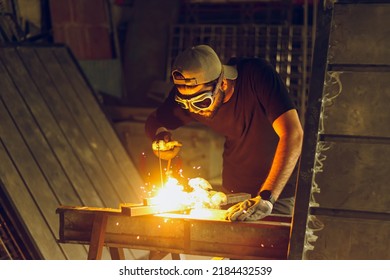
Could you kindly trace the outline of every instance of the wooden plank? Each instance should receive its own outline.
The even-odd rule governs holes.
[[[63,72],[57,60],[52,55],[52,50],[47,48],[35,49],[39,58],[44,64],[46,71],[54,82],[55,80],[55,85],[64,103],[79,125],[72,130],[72,135],[68,135],[68,139],[71,144],[89,177],[100,196],[104,202],[104,206],[111,207],[117,206],[121,200],[121,195],[115,191],[115,181],[113,181],[112,176],[107,173],[106,166],[110,163],[99,158],[101,155],[106,153],[103,146],[97,145],[101,143],[100,137],[94,128],[91,118],[94,117],[87,114],[84,106],[79,101],[67,77]]]
[[[39,129],[30,114],[22,99],[20,97],[7,73],[4,64],[0,63],[0,84],[2,89],[1,94],[2,103],[0,103],[0,119],[2,120],[1,131],[1,137],[12,159],[18,167],[32,194],[35,195],[38,201],[45,202],[54,209],[59,205],[58,201],[49,186],[37,163],[25,141],[28,141],[28,138],[36,135],[39,141],[43,141],[42,135],[39,135]],[[52,224],[58,224],[53,218]],[[3,102],[8,103],[6,107]],[[38,144],[32,143],[32,145],[38,145]],[[54,218],[56,216],[48,215]],[[19,134],[21,129],[22,135]],[[9,111],[12,115],[8,115]],[[24,131],[24,137],[22,137]]]
[[[33,238],[32,242],[36,247],[43,258],[54,259],[64,259],[65,257],[60,246],[56,241],[54,231],[47,227],[47,221],[40,211],[33,197],[30,193],[27,185],[20,176],[19,170],[15,167],[15,163],[11,161],[8,153],[2,140],[2,130],[0,125],[0,157],[1,161],[0,178],[4,185],[4,191],[12,202],[20,216],[24,218],[22,223]],[[80,248],[76,248],[78,251]]]
[[[6,91],[3,95],[3,99],[14,118],[20,132],[33,155],[38,165],[45,177],[52,191],[57,198],[60,204],[81,204],[71,182],[64,173],[64,171],[56,156],[52,152],[52,147],[49,145],[47,136],[54,136],[57,131],[57,125],[53,122],[53,118],[46,106],[41,99],[38,91],[25,69],[15,49],[13,48],[3,48],[0,53],[0,57],[11,76],[12,80],[4,81],[6,87]],[[62,138],[61,134],[57,137]],[[15,89],[11,88],[15,85]]]
[[[56,234],[59,224],[53,211],[59,204],[51,189],[36,163],[30,151],[26,146],[24,140],[20,137],[19,132],[7,114],[7,110],[1,101],[0,106],[0,118],[2,121],[0,128],[0,137],[2,141],[1,162],[1,177],[6,187],[6,191],[9,195],[23,219],[22,223],[26,224],[30,233],[33,237],[33,241],[39,248],[41,254],[44,259],[62,259],[66,258],[74,253],[83,256],[83,248],[74,248],[68,252],[64,252],[62,248],[56,242]],[[0,77],[0,85],[5,89],[4,84]],[[5,76],[0,74],[1,78]],[[0,65],[0,73],[2,68]],[[42,205],[46,206],[41,208]]]
[[[112,128],[103,114],[95,99],[91,93],[91,88],[85,87],[81,88],[73,81],[76,79],[85,82],[81,77],[79,69],[75,67],[75,62],[70,59],[66,49],[61,48],[59,49],[53,49],[53,52],[44,52],[40,50],[38,52],[41,57],[46,59],[59,61],[57,65],[61,64],[61,68],[55,69],[57,75],[61,75],[63,79],[67,80],[67,85],[63,89],[70,98],[66,100],[74,113],[79,115],[80,124],[85,134],[91,139],[90,144],[96,156],[96,158],[102,165],[103,169],[112,185],[113,189],[118,195],[121,202],[137,202],[135,195],[131,195],[131,181],[127,181],[124,176],[126,173],[121,172],[121,163],[117,162],[112,153],[112,148],[107,145],[116,140],[121,147],[121,144],[118,139]],[[63,53],[62,60],[58,59],[52,53]],[[104,122],[107,127],[111,127],[109,131],[105,131],[101,128],[104,127]],[[99,121],[97,126],[96,118]],[[83,97],[88,99],[83,101]],[[108,137],[108,140],[103,137]],[[121,155],[126,157],[126,154]],[[127,172],[131,172],[129,169]]]
[[[36,55],[33,48],[25,47],[17,47],[18,51],[14,48],[2,48],[0,56],[1,67],[0,71],[1,99],[1,131],[0,136],[4,150],[3,155],[8,157],[18,170],[15,174],[20,174],[20,180],[25,183],[27,190],[31,192],[31,199],[36,202],[35,207],[31,212],[36,214],[35,208],[41,214],[44,224],[39,227],[39,232],[45,232],[46,228],[53,234],[52,241],[56,244],[56,230],[58,226],[57,219],[52,220],[53,210],[61,204],[83,204],[101,206],[111,205],[116,207],[121,200],[113,191],[114,187],[108,179],[104,180],[104,170],[94,158],[94,143],[90,145],[88,136],[84,134],[77,117],[64,101],[64,93],[58,90],[66,81],[60,81],[58,86],[56,78],[48,74],[46,63],[59,63],[55,60],[51,62],[42,60]],[[37,242],[43,247],[42,257],[49,259],[79,259],[86,255],[85,247],[76,246],[68,244],[57,245],[60,256],[54,246],[48,241],[49,237],[45,236]],[[29,229],[32,236],[32,242],[36,242],[43,235]],[[10,191],[12,179],[7,178],[5,188]],[[0,175],[13,174],[4,169],[2,163]],[[24,221],[25,215],[21,215],[21,222],[28,225],[29,221]],[[84,153],[83,146],[89,149],[90,153]],[[103,195],[107,205],[100,199],[99,195]],[[110,202],[110,194],[114,194],[113,198]],[[19,208],[23,208],[24,204],[19,204]],[[9,202],[14,203],[11,197]],[[35,223],[40,224],[38,219]]]
[[[44,66],[35,53],[34,48],[18,48],[18,52],[28,73],[24,71],[14,78],[15,82],[22,87],[24,96],[39,124],[41,129],[53,152],[63,168],[64,175],[69,178],[69,186],[73,186],[77,194],[69,198],[75,200],[79,197],[82,205],[86,205],[105,206],[92,183],[88,173],[86,172],[81,160],[79,158],[82,154],[77,154],[78,142],[84,140],[79,137],[80,133],[77,129],[78,128],[77,121],[64,104],[53,81],[49,77]],[[30,90],[20,79],[21,76],[30,83],[34,83]],[[71,203],[61,200],[61,204],[72,205],[76,202]],[[13,63],[21,64],[16,57]],[[64,183],[63,187],[66,191],[68,186]],[[28,81],[29,77],[24,76],[30,75],[32,81]],[[71,195],[71,192],[66,195]]]
[[[68,77],[70,82],[81,101],[84,105],[88,113],[92,116],[92,120],[98,131],[100,132],[103,139],[103,144],[107,145],[110,152],[110,157],[106,158],[106,160],[117,162],[118,167],[110,170],[115,177],[118,189],[124,199],[124,202],[134,202],[141,201],[142,194],[141,189],[144,185],[142,180],[134,165],[130,160],[125,150],[115,132],[113,128],[107,120],[107,119],[93,95],[89,94],[92,90],[80,73],[75,63],[67,49],[63,48],[54,49],[54,53],[62,67],[64,72]]]
[[[1,102],[1,125],[3,142],[9,153],[9,157],[13,160],[19,171],[20,180],[25,182],[27,190],[36,203],[35,208],[45,221],[45,226],[53,233],[52,240],[56,243],[58,223],[53,217],[53,211],[60,203],[58,199],[61,198],[62,202],[79,201],[76,195],[72,198],[73,190],[68,188],[70,183],[67,177],[63,176],[63,172],[46,141],[47,140],[43,134],[41,128],[32,114],[43,109],[42,104],[37,105],[33,110],[25,103],[37,93],[35,88],[28,79],[18,58],[14,56],[16,50],[2,48],[0,54],[1,59],[0,84],[2,88],[1,96],[7,107]],[[73,259],[82,258],[86,253],[85,248],[72,248],[68,246],[60,246],[63,256],[53,255],[57,250],[52,246],[38,246],[43,258],[56,259],[68,258]],[[47,236],[40,240],[40,234],[33,234],[36,232],[29,227],[33,242],[51,244]],[[5,186],[10,194],[14,195],[13,184],[8,182]],[[17,208],[20,213],[24,213],[25,203],[21,202]],[[25,223],[30,217],[21,214],[21,223]],[[17,192],[10,203],[16,203]],[[35,212],[35,209],[27,208],[27,211]],[[31,90],[30,96],[24,95]],[[22,88],[18,92],[17,84]],[[39,227],[40,231],[47,230]],[[8,111],[12,115],[6,115]],[[9,67],[6,68],[3,62]],[[16,81],[11,79],[16,77]]]
[[[36,202],[40,214],[51,231],[53,240],[55,241],[58,222],[52,210],[57,208],[59,204],[58,197],[49,184],[47,180],[62,180],[58,177],[53,175],[49,169],[49,164],[55,164],[55,161],[47,162],[39,165],[36,157],[42,158],[49,155],[42,153],[42,149],[46,149],[44,137],[40,134],[40,130],[30,112],[14,86],[1,59],[0,70],[0,85],[2,89],[1,93],[0,118],[2,120],[0,128],[0,136],[3,142],[5,148],[18,170],[19,174],[14,176],[20,176],[24,182],[28,191]],[[56,255],[56,258],[61,259],[76,255],[82,256],[83,252],[82,248],[72,249],[69,251],[59,248],[65,256]],[[51,258],[56,249],[43,246],[41,253],[44,258]],[[13,193],[12,184],[5,183],[8,191]],[[17,209],[25,208],[25,204],[21,201]],[[33,237],[37,239],[41,238],[39,234]],[[1,50],[0,56],[2,59],[4,54]],[[37,240],[33,241],[40,242],[46,241],[47,237],[43,241]],[[7,101],[7,107],[3,104]]]

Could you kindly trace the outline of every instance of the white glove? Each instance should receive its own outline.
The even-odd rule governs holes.
[[[262,219],[267,216],[271,214],[273,208],[273,204],[267,200],[262,200],[260,196],[255,197],[236,204],[232,206],[226,211],[225,218],[230,221],[253,221]]]

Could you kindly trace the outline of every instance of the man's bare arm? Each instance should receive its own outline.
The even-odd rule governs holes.
[[[278,198],[292,173],[300,155],[302,146],[303,136],[303,130],[296,110],[292,109],[284,113],[273,122],[273,127],[279,138],[279,140],[272,165],[269,174],[261,188],[261,190],[269,190],[272,192],[272,196],[276,199]]]

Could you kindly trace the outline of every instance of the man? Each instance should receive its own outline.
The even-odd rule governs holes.
[[[223,65],[214,50],[206,45],[200,45],[188,49],[177,56],[172,67],[172,76],[175,86],[163,104],[148,117],[145,126],[146,134],[155,141],[153,146],[155,150],[161,141],[172,144],[168,150],[159,152],[161,157],[168,159],[174,156],[179,148],[172,139],[171,130],[195,121],[202,123],[225,137],[222,178],[223,188],[230,192],[244,192],[252,194],[252,198],[232,206],[226,211],[226,218],[231,221],[260,220],[271,213],[291,214],[293,209],[295,185],[293,181],[288,183],[300,155],[303,133],[297,112],[288,95],[287,89],[272,66],[264,60],[255,58],[239,60],[236,65]]]

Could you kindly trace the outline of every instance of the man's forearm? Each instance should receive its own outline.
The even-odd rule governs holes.
[[[298,135],[298,139],[293,137],[289,139],[281,139],[278,144],[275,155],[273,163],[268,176],[267,177],[260,190],[269,190],[272,192],[272,196],[277,199],[283,190],[292,173],[299,158],[301,150],[301,142]]]
[[[295,167],[301,152],[303,137],[303,131],[296,110],[289,110],[276,119],[273,124],[275,131],[279,135],[279,140],[272,165],[268,176],[261,187],[261,190],[270,190],[274,198],[277,199],[283,190],[285,185],[289,179]]]

